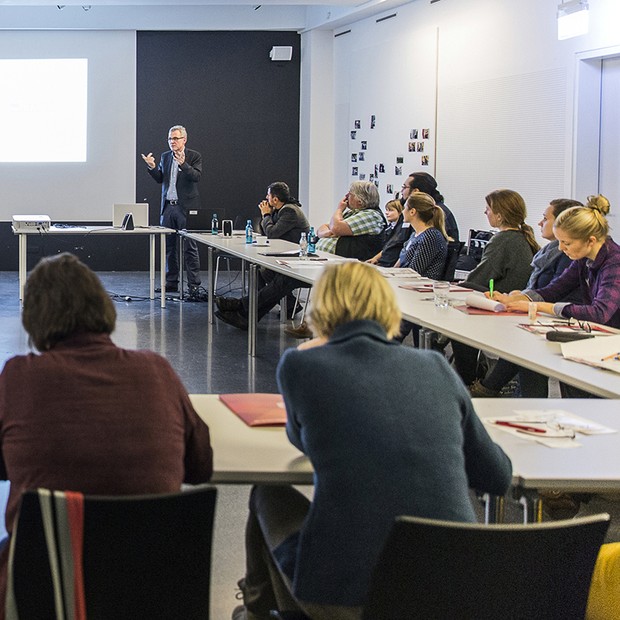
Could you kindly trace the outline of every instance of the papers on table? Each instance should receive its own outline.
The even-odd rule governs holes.
[[[464,305],[454,306],[456,310],[469,314],[510,315],[517,314],[524,314],[521,312],[508,311],[503,303],[486,298],[484,294],[475,292],[465,296]]]
[[[518,327],[527,331],[544,336],[548,333],[554,331],[563,333],[588,334],[599,336],[610,336],[614,334],[614,331],[603,326],[595,324],[590,324],[590,331],[581,328],[578,323],[570,323],[565,320],[539,320],[534,323],[528,324],[519,324]]]
[[[561,344],[562,355],[567,359],[620,373],[620,334],[603,338],[595,338],[565,343]]]
[[[315,269],[322,269],[322,267],[328,264],[334,264],[356,260],[334,256],[334,258],[316,257],[300,258],[282,259],[276,260],[276,263],[296,270]]]
[[[422,279],[422,276],[418,272],[411,268],[404,268],[395,267],[390,268],[384,267],[377,267],[381,274],[386,277],[406,278],[410,278]]]
[[[401,285],[400,288],[417,291],[423,293],[433,293],[432,281],[426,278],[422,278],[421,280],[415,283]],[[449,292],[471,292],[472,289],[463,287],[459,285],[455,284],[450,284]]]
[[[617,433],[617,430],[604,426],[566,411],[558,409],[550,409],[548,410],[515,410],[515,415],[489,418],[482,420],[488,425],[527,440],[537,442],[552,448],[572,449],[581,445],[575,438],[579,435],[591,435]]]

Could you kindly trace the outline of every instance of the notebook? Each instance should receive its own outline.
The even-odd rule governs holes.
[[[149,227],[149,203],[117,203],[113,205],[113,216],[112,220],[114,228],[121,228],[126,214],[131,213],[133,216],[134,227]]]
[[[259,393],[241,393],[239,394],[220,394],[219,398],[228,408],[245,422],[249,426],[281,426],[286,424],[286,411],[283,400],[281,395],[277,394]]]

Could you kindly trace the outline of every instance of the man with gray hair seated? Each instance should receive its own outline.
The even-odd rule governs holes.
[[[345,197],[340,201],[328,224],[321,225],[317,232],[319,239],[317,243],[317,249],[342,256],[354,258],[365,261],[372,257],[382,249],[386,220],[380,208],[380,200],[379,193],[373,182],[354,181]]]

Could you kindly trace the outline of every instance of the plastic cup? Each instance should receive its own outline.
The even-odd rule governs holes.
[[[434,303],[437,308],[448,308],[450,304],[449,303],[449,296],[450,286],[449,282],[443,281],[434,281],[433,285]]]

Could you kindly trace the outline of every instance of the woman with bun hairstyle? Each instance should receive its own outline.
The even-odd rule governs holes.
[[[559,242],[559,247],[572,261],[569,267],[556,279],[545,287],[537,289],[527,289],[517,295],[498,295],[498,300],[506,304],[509,309],[526,311],[530,300],[536,303],[537,311],[561,317],[602,324],[620,329],[620,246],[611,239],[606,217],[610,209],[610,203],[603,195],[588,197],[586,206],[571,208],[561,213],[554,222],[554,233]],[[559,302],[567,293],[578,287],[583,301],[579,303]]]

